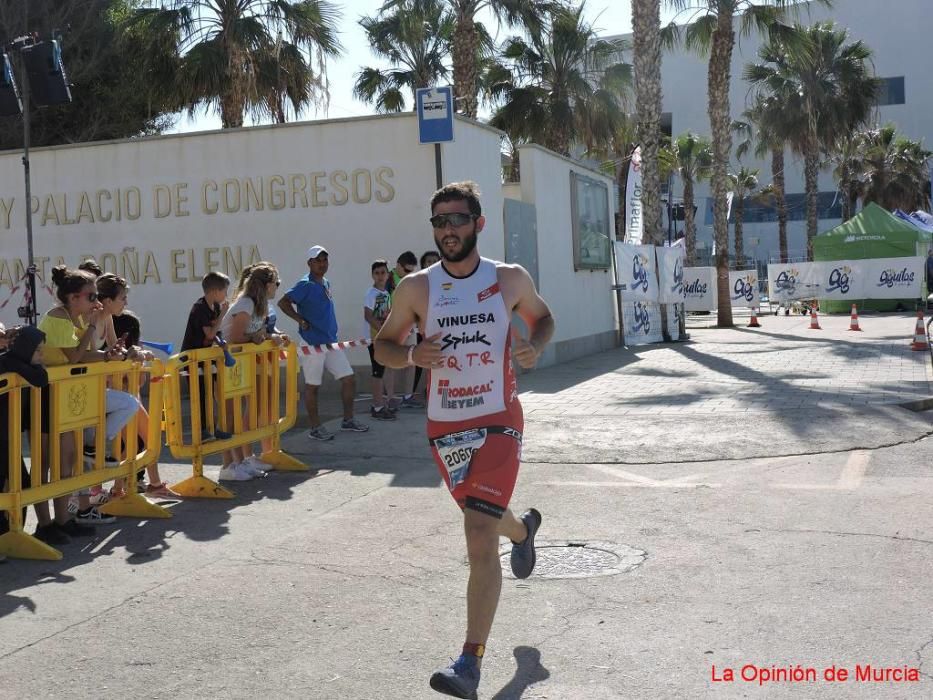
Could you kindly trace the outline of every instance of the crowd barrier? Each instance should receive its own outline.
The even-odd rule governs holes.
[[[185,497],[233,498],[232,492],[203,475],[204,457],[254,442],[267,441],[260,459],[281,471],[303,471],[309,468],[280,449],[280,435],[295,425],[298,406],[297,384],[298,362],[295,343],[281,347],[272,340],[260,344],[228,345],[227,350],[237,361],[233,366],[225,366],[223,348],[214,347],[184,352],[168,359],[165,368],[165,422],[166,442],[174,458],[192,460],[192,477],[171,486],[173,490]],[[205,427],[211,435],[217,427],[234,435],[228,439],[204,440]],[[285,361],[285,383],[284,406],[281,391],[280,359]],[[190,407],[190,418],[186,423],[181,408],[186,405]],[[202,402],[205,415],[201,415]]]
[[[163,396],[163,363],[155,361],[149,363],[115,362],[49,367],[49,387],[42,389],[32,387],[18,375],[10,373],[0,375],[0,394],[8,403],[8,423],[0,428],[6,431],[9,484],[5,492],[0,492],[0,510],[6,511],[10,530],[0,537],[0,553],[16,558],[61,560],[61,552],[26,533],[23,528],[22,508],[120,478],[127,480],[126,495],[100,506],[101,511],[113,515],[146,518],[168,518],[171,513],[137,493],[137,472],[157,461],[161,447],[161,420]],[[143,379],[149,377],[148,408],[149,445],[139,446],[137,413],[107,450],[105,443],[106,429],[105,392],[108,386],[138,395]],[[23,486],[20,465],[24,454],[23,431],[29,432],[29,470],[31,486]],[[91,467],[84,464],[84,436],[87,429],[94,430],[95,460]],[[29,393],[29,425],[22,425],[23,399]],[[73,453],[74,459],[62,469],[62,444]],[[43,432],[43,393],[47,396],[48,433]],[[107,451],[120,460],[116,467],[104,466],[104,456]]]

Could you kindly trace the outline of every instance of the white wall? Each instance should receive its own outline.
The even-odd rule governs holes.
[[[278,265],[283,281],[282,292],[307,271],[305,253],[310,244],[323,244],[330,253],[330,273],[342,339],[360,335],[362,298],[371,281],[370,262],[379,256],[393,261],[407,248],[419,254],[434,247],[427,204],[436,185],[433,146],[419,144],[416,116],[408,115],[301,123],[43,149],[32,152],[33,225],[36,256],[44,276],[61,259],[72,267],[91,254],[108,268],[131,279],[130,307],[142,316],[144,339],[180,342],[191,303],[201,294],[200,280],[208,264],[235,277],[237,271],[229,258],[240,256],[243,264],[263,258]],[[458,118],[455,130],[456,141],[443,147],[445,180],[469,177],[477,181],[484,193],[483,205],[501,221],[499,132]],[[0,305],[6,299],[27,258],[21,152],[0,155]],[[235,183],[249,179],[264,191],[263,211],[243,198],[235,208]],[[483,254],[501,258],[504,250],[502,231],[492,226],[483,235]],[[138,217],[131,219],[111,205],[117,193],[139,195]],[[172,191],[188,197],[165,212],[157,210],[155,197]],[[218,200],[213,184],[222,190],[227,180],[231,211],[210,213]],[[15,308],[21,301],[19,292],[0,314],[3,323],[15,322]],[[40,290],[39,311],[47,311],[53,300]],[[303,181],[306,200],[288,193],[292,183],[299,190]],[[287,318],[279,325],[294,335],[296,326]],[[313,173],[319,189],[316,198],[309,188]],[[364,352],[353,358],[355,365],[367,362]],[[356,197],[347,185],[356,173]]]
[[[612,223],[616,206],[611,179],[578,163],[535,145],[519,146],[521,180],[520,184],[521,200],[536,205],[539,278],[539,291],[551,308],[556,321],[556,331],[552,344],[589,338],[616,331],[615,307],[610,287],[612,283],[609,270],[574,270],[570,188],[570,172],[574,171],[606,183],[609,189],[610,219]]]

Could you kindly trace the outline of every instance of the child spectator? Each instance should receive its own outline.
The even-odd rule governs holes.
[[[231,280],[223,273],[212,271],[205,275],[202,281],[203,296],[194,303],[190,311],[184,336],[181,347],[181,351],[197,350],[212,346],[224,316],[229,307],[227,295]],[[214,426],[207,426],[207,410],[206,384],[202,368],[199,372],[199,401],[201,421],[201,436],[202,442],[218,439],[224,440],[233,437],[231,433]],[[216,367],[210,362],[210,371],[216,375]]]
[[[127,358],[133,360],[152,360],[152,353],[139,348],[140,330],[138,319],[126,310],[129,288],[125,279],[109,273],[100,276],[97,281],[98,301],[103,305],[99,320],[108,330],[107,346],[111,348],[121,347],[125,349]],[[161,479],[156,461],[146,467],[150,482],[145,488],[144,494],[157,498],[177,498],[178,494],[172,491]],[[136,448],[141,451],[151,444],[157,451],[161,446],[161,440],[158,445],[150,443],[149,428],[149,414],[136,395],[137,434],[139,443]],[[119,479],[115,485],[111,496],[119,497],[123,495],[123,480]],[[118,325],[121,329],[118,335]]]
[[[373,285],[367,292],[364,299],[363,312],[365,323],[364,335],[374,338],[382,326],[389,313],[392,298],[386,288],[389,277],[388,263],[384,258],[373,262],[371,266]],[[373,346],[369,344],[368,349],[371,361],[373,404],[371,408],[371,416],[378,420],[395,420],[394,412],[389,408],[388,400],[392,398],[394,388],[393,371],[376,362]]]
[[[50,367],[61,365],[122,359],[125,351],[120,346],[103,353],[94,346],[102,305],[97,301],[96,282],[94,274],[60,265],[52,268],[52,278],[60,304],[45,314],[38,325],[46,337],[42,355],[43,363]],[[103,515],[95,508],[90,506],[88,494],[80,493],[78,516],[73,520],[68,513],[69,495],[55,498],[55,527],[70,535],[91,535],[95,531],[87,525],[114,521],[112,517]],[[107,439],[112,441],[138,408],[134,398],[122,392],[113,392],[127,397],[130,401],[119,400],[119,411],[108,412],[106,422]],[[62,478],[71,477],[76,461],[76,445],[74,432],[68,432],[60,435],[60,474]],[[43,480],[49,470],[47,437],[43,434]],[[40,539],[55,535],[41,520],[35,535]],[[108,388],[107,409],[111,409],[110,392]],[[47,391],[43,396],[44,403],[50,402]],[[43,427],[45,433],[48,429],[47,422]],[[43,411],[50,410],[43,406]]]
[[[269,262],[260,262],[251,266],[241,275],[237,296],[223,318],[221,329],[226,340],[231,343],[262,343],[269,337],[288,343],[287,336],[267,335],[266,324],[269,300],[273,299],[280,284],[277,268]],[[219,475],[220,480],[243,481],[264,475],[271,467],[253,454],[251,446],[247,445],[223,452],[223,467]]]

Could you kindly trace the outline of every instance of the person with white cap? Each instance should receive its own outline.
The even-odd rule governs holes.
[[[308,346],[336,343],[338,330],[334,305],[329,282],[325,276],[329,265],[329,254],[324,247],[315,244],[307,252],[308,275],[300,279],[280,298],[279,307],[283,313],[297,322],[302,341],[299,345],[299,357],[305,382],[305,403],[309,421],[308,438],[321,441],[333,439],[334,435],[323,426],[318,411],[318,391],[325,369],[341,382],[341,392],[343,408],[342,431],[365,432],[370,428],[354,419],[355,376],[343,349],[334,349],[321,353],[307,350]]]

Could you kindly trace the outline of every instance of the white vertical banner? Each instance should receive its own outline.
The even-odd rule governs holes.
[[[680,339],[680,317],[683,312],[681,303],[666,305],[668,322],[667,329],[670,340],[675,341]]]
[[[715,279],[716,269],[712,267],[684,267],[683,300],[686,311],[711,311],[715,309],[717,304]]]
[[[758,309],[760,305],[758,278],[757,270],[746,270],[742,271],[730,271],[729,277],[731,306],[735,308],[749,308]]]
[[[631,300],[623,302],[623,324],[625,345],[630,346],[663,342],[660,304],[638,300]]]
[[[659,290],[656,269],[656,247],[651,245],[636,245],[615,241],[617,284],[624,301],[643,301],[658,302]]]
[[[868,261],[826,261],[812,263],[818,274],[820,286],[817,297],[821,299],[843,301],[851,301],[868,298],[864,275],[865,266],[861,263]]]
[[[643,242],[643,233],[644,225],[642,205],[641,147],[637,146],[631,156],[628,175],[626,183],[625,210],[625,222],[626,228],[625,241],[632,244],[639,245]]]
[[[683,287],[684,283],[684,269],[685,251],[683,246],[675,246],[668,248],[656,248],[659,291],[659,301],[663,304],[674,304],[683,303],[684,299]]]

